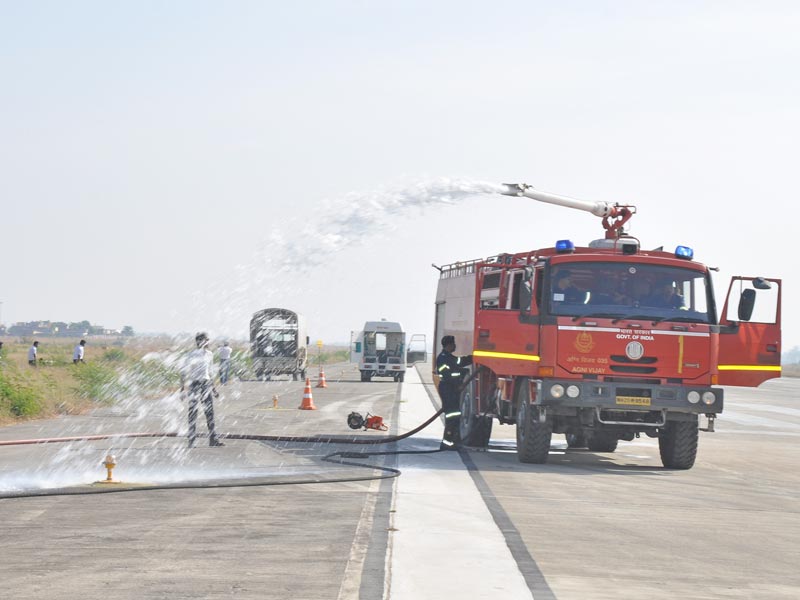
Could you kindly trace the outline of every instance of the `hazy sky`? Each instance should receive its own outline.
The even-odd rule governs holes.
[[[800,135],[800,6],[795,2],[510,2],[424,1],[214,2],[0,1],[0,318],[5,324],[28,320],[90,321],[117,329],[129,324],[139,332],[208,330],[213,336],[244,335],[251,312],[274,304],[306,313],[312,338],[342,342],[367,319],[401,320],[409,332],[431,332],[436,273],[430,265],[543,247],[565,236],[581,244],[601,235],[600,221],[587,213],[494,195],[459,196],[444,204],[429,191],[450,181],[526,182],[544,190],[580,198],[626,202],[639,207],[630,228],[645,247],[691,245],[699,261],[721,268],[716,280],[720,304],[730,275],[761,275],[784,278],[784,350],[800,344],[797,231],[799,184],[795,181]]]

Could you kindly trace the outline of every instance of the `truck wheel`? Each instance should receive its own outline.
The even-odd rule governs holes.
[[[618,441],[616,438],[610,436],[604,432],[594,432],[587,437],[586,444],[589,450],[595,452],[613,452],[617,449]]]
[[[305,380],[307,377],[307,373],[306,369],[302,369],[300,373],[301,380]]]
[[[461,393],[460,404],[460,408],[461,414],[459,426],[459,432],[462,443],[468,446],[481,447],[486,447],[490,440],[493,422],[493,418],[485,416],[479,416],[475,414],[474,384],[470,382]]]
[[[404,373],[400,373],[397,378],[398,383],[399,382],[403,382],[404,380]]]
[[[519,393],[516,428],[518,461],[525,463],[542,464],[547,462],[552,435],[552,422],[548,421],[542,423],[537,421],[538,411],[529,404],[528,391],[528,381],[524,379],[520,386],[521,392]]]
[[[368,371],[361,371],[361,381],[364,382],[370,382],[371,380],[371,373]]]
[[[698,423],[696,415],[692,421],[671,421],[660,431],[659,444],[660,456],[664,467],[675,469],[690,469],[694,464],[696,457],[698,442]]]
[[[299,374],[297,371],[293,371],[295,372],[292,372],[292,377],[293,381],[298,381],[299,379]]]
[[[585,435],[582,431],[577,433],[565,433],[567,447],[572,449],[575,448],[585,448],[587,445],[587,440]]]

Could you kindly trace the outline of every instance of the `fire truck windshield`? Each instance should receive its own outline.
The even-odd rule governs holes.
[[[572,262],[554,265],[551,271],[548,301],[550,314],[578,317],[587,316],[598,317],[652,319],[656,321],[674,321],[708,323],[714,323],[713,307],[708,277],[704,272],[685,268],[662,266],[637,262]]]

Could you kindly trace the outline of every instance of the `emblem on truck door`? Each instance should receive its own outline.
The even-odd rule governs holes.
[[[644,347],[640,342],[636,341],[632,341],[627,344],[625,351],[628,358],[632,360],[638,360],[642,358],[644,354]]]
[[[594,348],[595,344],[590,333],[584,332],[580,332],[576,337],[575,343],[575,347],[579,352],[584,353],[588,353]]]

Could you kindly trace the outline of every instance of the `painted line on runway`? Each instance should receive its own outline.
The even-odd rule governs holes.
[[[486,599],[507,598],[521,599],[533,597],[528,584],[493,516],[459,454],[454,451],[426,455],[401,455],[398,462],[403,474],[395,480],[394,509],[390,542],[391,565],[385,598],[396,600],[416,600],[450,598]],[[412,369],[407,371],[403,394],[405,400],[400,409],[400,430],[409,429],[429,415],[431,405],[426,386],[420,385],[418,372]],[[414,438],[418,444],[434,449],[438,447],[443,429],[441,421],[436,421]]]
[[[528,587],[536,600],[555,600],[555,596],[533,557],[530,553],[520,533],[482,476],[479,470],[467,452],[461,451],[461,457],[468,469],[473,480],[496,524],[503,535],[514,560],[523,576]]]
[[[459,453],[497,526],[504,536],[509,549],[533,596],[538,600],[548,600],[555,599],[555,596],[545,579],[535,560],[530,553],[519,531],[489,487],[479,470],[466,450]],[[434,386],[425,386],[432,405],[437,406],[437,402],[433,394]]]

